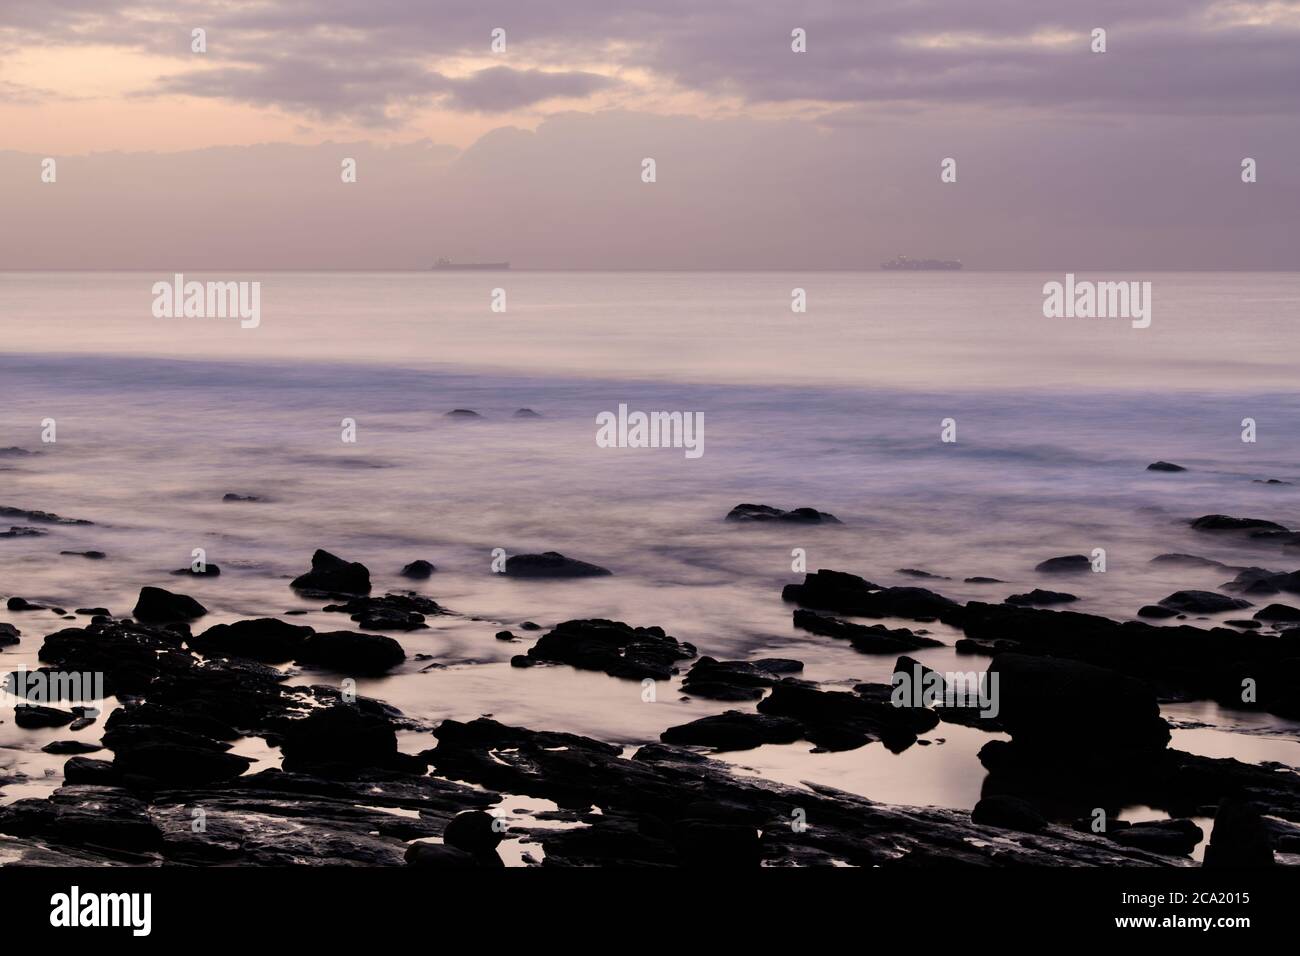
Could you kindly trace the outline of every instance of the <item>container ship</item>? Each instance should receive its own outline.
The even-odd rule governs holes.
[[[882,263],[881,268],[885,270],[935,270],[948,271],[961,270],[963,266],[960,260],[946,259],[914,259],[900,255]]]
[[[439,258],[432,268],[436,270],[510,270],[510,262],[487,262],[457,263],[447,258]]]

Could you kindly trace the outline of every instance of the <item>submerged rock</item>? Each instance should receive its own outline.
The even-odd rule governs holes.
[[[354,598],[345,603],[325,606],[324,611],[347,613],[364,628],[371,630],[395,630],[406,631],[427,627],[424,616],[442,614],[446,611],[432,599],[411,593],[403,594],[389,593],[382,597],[362,597]]]
[[[794,626],[811,632],[849,641],[854,649],[866,653],[895,653],[942,645],[940,641],[916,634],[908,628],[891,629],[881,624],[867,626],[842,620],[804,609],[793,611],[793,622]]]
[[[182,622],[192,620],[206,614],[208,610],[197,601],[187,595],[171,592],[161,588],[147,586],[142,588],[132,614],[138,621],[150,623]]]
[[[1185,467],[1165,461],[1158,461],[1148,465],[1146,471],[1167,472],[1184,472],[1188,470]]]
[[[734,507],[726,516],[725,520],[732,521],[766,522],[775,521],[810,524],[823,523],[841,523],[834,515],[807,507],[802,507],[787,511],[767,505],[742,503]]]
[[[383,673],[405,662],[404,651],[398,642],[386,636],[344,631],[311,633],[296,654],[297,663],[320,666],[346,674],[373,675]]]
[[[221,500],[224,502],[250,503],[261,501],[261,497],[254,495],[246,495],[234,493],[226,493]]]
[[[735,661],[720,661],[706,655],[700,658],[688,671],[681,688],[684,693],[694,696],[727,701],[756,700],[763,696],[765,690],[782,679],[782,675],[802,670],[803,662],[787,659],[763,659],[751,662]]]
[[[695,647],[667,635],[658,626],[633,628],[625,623],[601,619],[563,621],[540,638],[526,654],[512,659],[514,666],[527,666],[537,663],[562,663],[581,669],[602,671],[612,676],[633,679],[665,680],[678,672],[677,663],[697,656]]]
[[[271,664],[293,661],[308,637],[315,631],[312,627],[292,625],[274,618],[260,618],[215,625],[201,634],[187,639],[188,645],[206,656],[240,657]]]
[[[178,576],[209,577],[220,576],[221,572],[220,567],[215,564],[205,564],[202,570],[195,570],[193,565],[171,571],[170,574]]]
[[[402,568],[400,574],[404,577],[417,580],[427,579],[436,571],[436,567],[428,560],[418,559],[409,563]]]
[[[1036,565],[1035,570],[1041,573],[1074,573],[1091,572],[1092,568],[1091,560],[1086,556],[1077,554],[1051,558],[1043,561]]]
[[[51,707],[32,704],[20,704],[14,707],[14,722],[19,728],[26,729],[51,728],[65,726],[74,721],[75,715],[70,712]]]
[[[893,616],[925,621],[938,619],[959,626],[963,612],[962,605],[928,589],[916,587],[883,588],[855,575],[837,571],[819,570],[805,575],[804,583],[786,585],[782,593],[783,600],[808,608],[834,611],[852,616],[879,617]]]
[[[837,751],[855,749],[878,739],[889,749],[898,752],[916,743],[917,734],[928,731],[938,724],[939,717],[929,709],[895,706],[891,701],[892,688],[888,685],[860,684],[852,692],[824,691],[804,681],[788,679],[774,686],[770,695],[758,703],[757,709],[762,714],[792,718],[802,724],[805,738],[824,750]]]
[[[680,725],[668,728],[660,736],[661,741],[668,744],[709,746],[719,751],[729,751],[751,749],[767,743],[792,743],[804,737],[804,726],[798,721],[787,717],[728,711],[723,714],[705,717]]]
[[[1265,530],[1284,532],[1288,530],[1285,526],[1268,520],[1255,518],[1242,518],[1218,514],[1200,516],[1190,522],[1193,529],[1207,531]]]
[[[557,552],[550,551],[540,554],[521,554],[507,557],[505,564],[505,574],[515,577],[526,578],[575,578],[612,575],[611,571],[599,566],[575,559],[569,558]]]
[[[457,408],[445,413],[443,417],[458,420],[470,420],[481,419],[482,417],[478,412],[469,409]]]
[[[312,569],[291,581],[291,587],[297,590],[345,594],[369,594],[371,587],[369,571],[363,564],[347,561],[319,548],[312,556]]]
[[[68,518],[49,512],[28,510],[7,506],[0,506],[0,518],[11,518],[50,524],[87,526],[94,524],[90,520]]]
[[[1252,606],[1250,602],[1240,599],[1230,597],[1213,592],[1196,590],[1182,590],[1174,593],[1159,601],[1159,605],[1178,612],[1189,613],[1217,613],[1225,611],[1236,610]]]
[[[60,551],[60,555],[65,556],[80,556],[92,560],[102,560],[107,557],[106,553],[98,550],[75,551],[71,550]]]
[[[1254,614],[1254,620],[1259,621],[1286,622],[1300,622],[1300,609],[1287,605],[1275,603],[1262,608]]]
[[[514,412],[512,417],[519,419],[539,419],[544,416],[530,408],[519,408]]]
[[[1036,588],[1027,593],[1014,594],[1005,599],[1005,603],[1013,605],[1027,606],[1032,605],[1050,605],[1074,602],[1078,600],[1077,596],[1067,593],[1040,589]]]

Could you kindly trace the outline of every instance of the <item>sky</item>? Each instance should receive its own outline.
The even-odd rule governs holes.
[[[898,253],[961,258],[972,269],[1295,269],[1300,267],[1300,0],[834,0],[555,0],[431,2],[408,0],[168,0],[2,0],[0,13],[0,269],[424,269],[436,258],[509,260],[519,269],[860,269]],[[1257,182],[1242,183],[1242,161],[1255,159]],[[941,162],[955,159],[956,182],[941,181]],[[655,181],[643,181],[645,159],[655,160]],[[1094,52],[1096,28],[1105,30],[1105,52]],[[342,181],[347,160],[355,162],[356,182]]]

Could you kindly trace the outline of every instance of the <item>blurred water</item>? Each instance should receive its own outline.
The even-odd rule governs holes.
[[[639,684],[564,668],[512,670],[507,659],[529,645],[494,640],[498,629],[588,616],[659,625],[717,658],[778,654],[805,660],[809,678],[844,683],[889,679],[893,656],[869,656],[794,629],[779,589],[792,580],[791,549],[805,548],[809,566],[849,570],[885,584],[915,583],[895,571],[910,566],[950,577],[931,586],[956,599],[996,599],[1040,585],[1078,593],[1078,609],[1123,617],[1181,587],[1215,588],[1232,574],[1149,565],[1154,554],[1174,551],[1290,571],[1283,552],[1190,531],[1186,519],[1209,511],[1256,516],[1300,527],[1295,485],[1261,485],[1252,479],[1299,480],[1300,412],[1285,324],[1298,318],[1296,276],[1157,276],[1153,329],[1080,320],[1068,329],[1036,315],[1043,277],[1013,274],[921,276],[504,274],[265,276],[263,327],[250,331],[220,320],[154,320],[148,312],[150,276],[0,275],[0,316],[9,353],[0,357],[0,448],[16,444],[38,454],[0,457],[0,504],[94,520],[92,527],[49,527],[48,537],[0,539],[0,593],[70,608],[103,605],[126,615],[143,584],[181,589],[211,609],[196,626],[299,609],[314,627],[351,626],[288,589],[319,546],[369,566],[377,593],[412,586],[396,572],[418,557],[440,569],[417,587],[457,613],[402,636],[409,663],[392,677],[360,681],[360,689],[429,720],[480,716],[638,745],[673,724],[738,705],[680,699],[675,682],[645,704]],[[804,743],[732,756],[735,763],[783,780],[817,780],[892,802],[971,806],[983,775],[974,754],[988,734],[943,725],[928,736],[946,741],[893,756],[878,745],[839,755],[812,755]],[[706,454],[691,461],[678,449],[599,449],[594,417],[624,402],[635,409],[703,412]],[[570,582],[517,582],[489,572],[492,551],[556,550],[613,569],[614,577]],[[721,520],[740,501],[832,511],[843,526],[746,527]],[[1212,713],[1213,735],[1181,731],[1179,746],[1264,760],[1264,746]],[[1106,548],[1108,572],[1060,580],[1033,573],[1041,559]],[[68,623],[43,612],[5,615],[25,632],[5,662],[32,664],[42,635]],[[28,774],[62,765],[34,752],[48,739],[1,724],[0,746],[30,756]],[[170,578],[200,546],[224,573],[210,580]],[[944,647],[916,655],[942,671],[983,666]],[[487,312],[487,286],[509,286],[509,318]],[[809,287],[810,314],[789,314],[790,282]],[[1157,458],[1191,467],[1181,475],[1144,471]],[[485,418],[468,422],[442,417],[451,408],[475,408]],[[1258,420],[1259,442],[1240,441],[1241,419]],[[57,420],[58,443],[40,443],[42,419]],[[940,443],[940,422],[957,419],[958,442]],[[432,744],[427,734],[408,734],[401,745],[412,752]],[[342,419],[356,419],[358,442],[340,441]],[[108,553],[102,562],[58,553],[89,548]],[[226,492],[261,496],[258,503],[223,503]],[[1005,585],[963,584],[970,575],[1000,577]],[[519,406],[540,411],[540,421],[511,418]],[[1294,740],[1297,727],[1272,721],[1272,730]]]

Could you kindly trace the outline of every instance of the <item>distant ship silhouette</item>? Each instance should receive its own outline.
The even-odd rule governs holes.
[[[455,263],[448,258],[443,257],[438,259],[432,268],[436,270],[510,270],[510,262],[487,262],[465,263]]]
[[[885,270],[941,270],[946,271],[961,270],[963,266],[960,260],[942,259],[912,259],[902,254],[881,264],[881,268]]]

